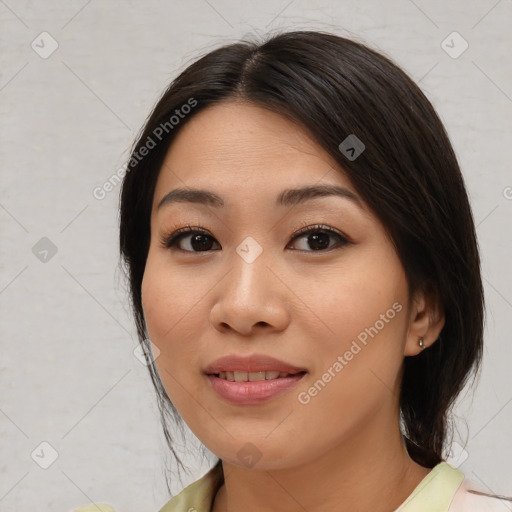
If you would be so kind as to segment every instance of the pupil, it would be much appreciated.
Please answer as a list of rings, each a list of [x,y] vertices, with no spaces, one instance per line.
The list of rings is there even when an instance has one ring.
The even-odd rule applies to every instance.
[[[191,242],[192,247],[196,250],[209,250],[211,247],[211,240],[209,243],[207,239],[210,238],[206,235],[200,234],[196,234],[196,235],[192,237]],[[196,246],[195,242],[199,242]]]
[[[329,246],[329,235],[325,233],[320,233],[318,234],[313,234],[308,237],[308,240],[311,248],[316,249],[323,249]]]

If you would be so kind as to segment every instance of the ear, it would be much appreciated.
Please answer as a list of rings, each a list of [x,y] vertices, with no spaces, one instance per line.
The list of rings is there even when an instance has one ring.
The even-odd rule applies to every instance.
[[[419,291],[415,293],[411,302],[411,306],[407,336],[404,354],[406,356],[413,356],[418,354],[433,344],[437,339],[445,323],[445,317],[436,294]],[[419,339],[423,339],[424,346],[421,348],[418,343]]]

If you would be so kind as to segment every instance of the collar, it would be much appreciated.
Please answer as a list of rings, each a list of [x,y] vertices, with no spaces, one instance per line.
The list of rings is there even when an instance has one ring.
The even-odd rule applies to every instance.
[[[464,473],[443,461],[435,466],[416,487],[407,499],[393,512],[448,512],[451,503],[455,493],[464,479]],[[224,482],[222,463],[220,459],[203,477],[191,484],[164,505],[159,512],[185,512],[193,509],[197,512],[211,512],[215,495]]]

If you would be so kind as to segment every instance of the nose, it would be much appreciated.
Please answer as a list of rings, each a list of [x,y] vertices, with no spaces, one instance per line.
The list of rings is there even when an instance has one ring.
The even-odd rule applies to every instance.
[[[214,288],[217,294],[210,315],[210,322],[218,331],[223,332],[235,331],[244,336],[250,336],[258,332],[267,333],[283,331],[289,323],[290,319],[289,305],[291,301],[287,294],[288,290],[277,275],[278,273],[272,264],[272,255],[263,251],[255,260],[250,263],[246,261],[237,253],[233,254],[231,269],[218,285]]]

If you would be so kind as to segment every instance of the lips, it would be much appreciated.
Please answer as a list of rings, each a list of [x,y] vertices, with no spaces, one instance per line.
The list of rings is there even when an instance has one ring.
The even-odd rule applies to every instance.
[[[239,372],[238,374],[264,372],[278,372],[282,374],[294,375],[307,372],[305,368],[298,367],[272,357],[261,354],[254,354],[250,356],[229,355],[219,358],[205,368],[204,373],[208,375],[214,375],[218,376],[223,372],[229,372],[228,374]]]

